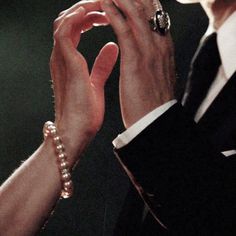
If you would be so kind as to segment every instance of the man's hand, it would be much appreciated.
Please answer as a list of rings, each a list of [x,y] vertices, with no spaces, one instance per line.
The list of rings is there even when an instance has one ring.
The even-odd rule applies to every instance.
[[[113,43],[109,43],[104,46],[97,57],[90,75],[89,73],[87,63],[84,57],[77,51],[77,47],[80,41],[81,33],[91,28],[94,24],[99,25],[107,24],[107,19],[104,14],[99,12],[101,10],[99,1],[81,1],[67,10],[62,12],[54,23],[54,45],[51,57],[50,65],[55,97],[55,122],[62,136],[67,148],[67,152],[75,158],[84,148],[100,128],[103,121],[104,113],[104,85],[112,70],[118,55],[118,49],[117,45]]]
[[[129,127],[145,115],[157,107],[173,99],[174,95],[175,69],[172,42],[170,35],[165,36],[161,36],[157,33],[152,31],[148,21],[154,14],[160,2],[156,0],[102,0],[102,8],[105,12],[109,20],[117,35],[121,52],[120,85],[120,99],[123,121],[126,128]],[[121,10],[123,14],[121,14],[117,7]]]

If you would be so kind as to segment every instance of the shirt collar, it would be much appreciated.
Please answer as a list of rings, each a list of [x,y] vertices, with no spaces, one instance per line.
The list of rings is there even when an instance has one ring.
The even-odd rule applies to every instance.
[[[224,23],[217,31],[217,42],[221,59],[222,63],[223,69],[228,80],[233,75],[236,70],[236,10]],[[215,31],[214,27],[210,24],[207,31],[203,38],[204,38]]]

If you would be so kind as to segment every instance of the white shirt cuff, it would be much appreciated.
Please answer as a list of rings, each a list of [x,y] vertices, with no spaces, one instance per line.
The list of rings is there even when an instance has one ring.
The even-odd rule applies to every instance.
[[[123,147],[129,143],[139,134],[154,121],[164,113],[175,104],[177,103],[177,100],[172,100],[168,102],[150,112],[142,118],[135,123],[125,131],[121,134],[118,135],[116,139],[112,140],[114,141],[112,142],[115,148],[118,149]]]

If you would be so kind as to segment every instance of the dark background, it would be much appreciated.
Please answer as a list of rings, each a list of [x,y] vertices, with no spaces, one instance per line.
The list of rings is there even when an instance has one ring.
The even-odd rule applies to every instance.
[[[48,64],[52,47],[52,24],[59,12],[77,2],[75,1],[49,0],[45,1],[35,0],[15,0],[7,1],[0,0],[0,179],[1,183],[39,146],[42,140],[42,127],[45,121],[53,119],[53,106],[52,92],[50,88],[50,76]],[[89,236],[112,235],[112,231],[124,199],[129,182],[113,155],[111,142],[118,134],[124,130],[121,119],[118,100],[118,64],[106,86],[106,115],[103,127],[84,155],[79,165],[74,172],[73,177],[76,184],[76,193],[72,199],[60,201],[55,212],[49,221],[46,228],[40,235],[54,235],[63,236],[72,235]],[[197,44],[207,25],[207,20],[199,5],[181,5],[172,0],[166,0],[162,2],[172,18],[172,32],[176,48],[178,79],[178,92],[180,93],[184,85],[190,60],[196,48]],[[90,67],[100,48],[107,42],[115,39],[111,29],[107,27],[94,29],[83,36],[79,49],[87,57]]]

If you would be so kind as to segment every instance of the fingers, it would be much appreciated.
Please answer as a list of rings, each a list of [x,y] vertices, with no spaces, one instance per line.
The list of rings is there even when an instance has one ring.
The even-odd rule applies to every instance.
[[[139,2],[132,0],[115,0],[118,6],[125,15],[132,26],[132,29],[134,29],[134,33],[137,33],[138,35],[137,39],[138,38],[145,36],[146,40],[151,34],[149,33],[151,33],[149,25],[146,14],[145,13],[145,9],[144,5]]]
[[[101,3],[102,8],[105,12],[108,18],[110,23],[114,30],[118,38],[119,44],[123,55],[124,54],[132,56],[130,57],[134,56],[137,50],[136,43],[133,33],[130,26],[124,17],[118,10],[111,0],[102,0],[102,5]]]
[[[54,34],[54,46],[50,63],[51,75],[54,83],[55,105],[56,115],[60,110],[60,108],[63,104],[66,85],[68,81],[72,82],[68,84],[74,84],[73,81],[78,80],[78,74],[80,79],[87,80],[89,76],[87,68],[87,64],[85,60],[75,47],[75,42],[72,36],[73,32],[77,31],[77,40],[79,43],[80,35],[80,30],[77,29],[83,22],[85,15],[85,9],[81,7],[74,12],[66,16],[58,29]]]
[[[145,13],[148,21],[153,15],[154,15],[156,11],[162,9],[162,8],[161,4],[159,0],[135,0],[137,1],[143,5],[145,9]]]
[[[78,33],[78,40],[79,42],[80,34],[80,30],[78,29],[81,29],[82,25],[85,15],[85,9],[82,7],[80,7],[80,8],[66,16],[63,20],[60,26],[54,34],[55,43],[56,42],[66,46],[66,43],[68,43],[68,46],[72,46],[71,44],[74,40],[72,37],[72,33],[75,33],[75,29],[77,29]]]
[[[85,32],[89,30],[95,26],[105,26],[109,24],[109,22],[104,12],[97,12],[93,11],[95,12],[90,12],[85,16],[81,30],[83,31],[81,32]]]
[[[101,10],[100,3],[100,1],[98,0],[83,0],[85,1],[80,1],[72,6],[66,10],[60,13],[59,16],[67,15],[75,11],[81,7],[84,7],[85,8],[87,12],[97,10]]]
[[[108,21],[104,13],[98,12],[98,10],[101,10],[100,2],[97,0],[91,0],[89,1],[81,1],[73,6],[67,10],[66,10],[59,14],[59,16],[54,22],[54,31],[55,39],[61,37],[65,38],[65,32],[67,32],[67,38],[68,40],[70,36],[73,43],[74,47],[77,47],[80,39],[81,32],[83,32],[87,31],[93,27],[94,26],[107,25]],[[73,24],[72,26],[73,19],[74,19],[78,18],[76,16],[83,7],[86,17],[85,16],[83,22],[77,22],[76,21],[77,25]],[[71,29],[71,35],[69,35],[69,29]],[[68,27],[68,29],[64,31],[65,27],[64,26]],[[56,32],[60,29],[60,33]]]
[[[95,61],[91,74],[91,81],[95,86],[96,87],[104,87],[104,85],[110,74],[117,60],[119,51],[118,46],[114,43],[109,43],[105,45],[101,50]]]
[[[113,1],[109,0],[103,0],[101,5],[103,10],[105,11],[109,19],[110,23],[114,29],[117,35],[121,49],[122,54],[125,53],[129,56],[132,52],[137,55],[137,50],[145,54],[152,50],[153,40],[153,33],[150,28],[149,23],[145,14],[143,5],[132,0],[116,0],[117,5],[124,14],[126,16],[123,16],[114,4],[114,0]]]
[[[57,59],[61,57],[64,63],[64,68],[66,68],[66,74],[70,73],[68,76],[69,79],[72,80],[79,74],[81,78],[87,79],[88,77],[87,63],[81,54],[77,50],[75,46],[80,40],[80,32],[78,28],[82,23],[85,16],[85,9],[82,7],[75,12],[69,15],[65,18],[57,31],[54,36],[55,41],[54,48],[55,54],[58,55]],[[73,37],[76,31],[76,39]]]
[[[81,1],[74,5],[70,8],[60,13],[58,18],[54,21],[54,32],[56,31],[66,16],[67,16],[72,13],[76,11],[81,7],[83,7],[85,9],[86,13],[89,12],[93,11],[97,11],[101,10],[100,2],[97,0],[91,0],[89,1]]]

